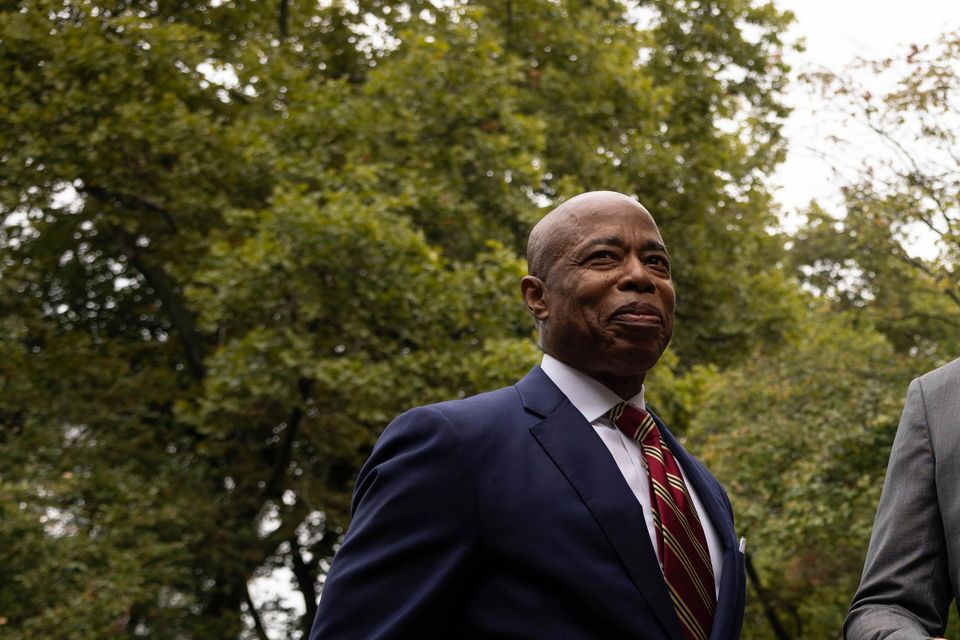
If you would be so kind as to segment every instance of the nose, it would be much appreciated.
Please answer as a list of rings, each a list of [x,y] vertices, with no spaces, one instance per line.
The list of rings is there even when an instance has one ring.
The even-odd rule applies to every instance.
[[[656,287],[655,283],[648,269],[639,256],[631,255],[623,262],[623,270],[618,284],[621,289],[628,290],[633,290],[641,292],[647,292],[654,291]]]

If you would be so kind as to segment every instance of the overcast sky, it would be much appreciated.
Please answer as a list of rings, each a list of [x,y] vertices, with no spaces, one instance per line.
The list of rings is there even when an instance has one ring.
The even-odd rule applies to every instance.
[[[797,19],[789,33],[795,38],[804,38],[807,51],[787,57],[795,69],[802,70],[818,65],[837,72],[857,57],[878,58],[902,51],[912,43],[923,44],[933,41],[940,34],[960,27],[960,1],[954,0],[774,0],[778,7],[792,11]],[[837,201],[838,190],[828,162],[822,159],[815,151],[829,153],[830,147],[824,143],[823,120],[813,112],[810,98],[796,85],[790,95],[795,110],[784,129],[789,145],[788,159],[774,177],[774,183],[783,186],[777,193],[786,214],[805,205],[813,198],[832,209],[831,204]],[[850,164],[856,164],[856,158],[852,158]]]

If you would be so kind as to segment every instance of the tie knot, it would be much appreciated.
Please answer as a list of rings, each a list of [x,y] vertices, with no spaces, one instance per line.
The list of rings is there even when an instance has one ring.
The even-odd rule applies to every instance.
[[[651,415],[644,410],[626,402],[621,402],[614,406],[606,415],[622,432],[635,441],[639,443],[657,430],[656,425]]]

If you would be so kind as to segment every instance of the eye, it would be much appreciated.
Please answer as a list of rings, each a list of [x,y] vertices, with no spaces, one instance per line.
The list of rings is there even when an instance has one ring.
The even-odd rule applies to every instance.
[[[644,261],[647,264],[661,269],[669,273],[670,267],[669,260],[665,257],[660,255],[652,255],[645,258]]]
[[[616,254],[610,250],[600,250],[592,253],[588,256],[588,260],[594,260],[615,259],[617,258]]]
[[[582,263],[585,265],[593,265],[599,267],[612,266],[620,261],[620,255],[615,251],[610,249],[598,249],[588,254]]]

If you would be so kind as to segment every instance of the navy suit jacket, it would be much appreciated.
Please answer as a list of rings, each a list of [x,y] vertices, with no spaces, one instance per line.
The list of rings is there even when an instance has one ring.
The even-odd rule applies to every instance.
[[[352,522],[325,582],[310,640],[443,639],[684,639],[637,500],[597,433],[538,366],[516,385],[465,399],[414,409],[398,417],[386,429],[360,473],[355,490]],[[720,592],[710,640],[739,638],[743,616],[745,592],[744,562],[735,537],[731,506],[721,486],[676,440],[657,418],[660,429],[715,526],[724,548]]]

